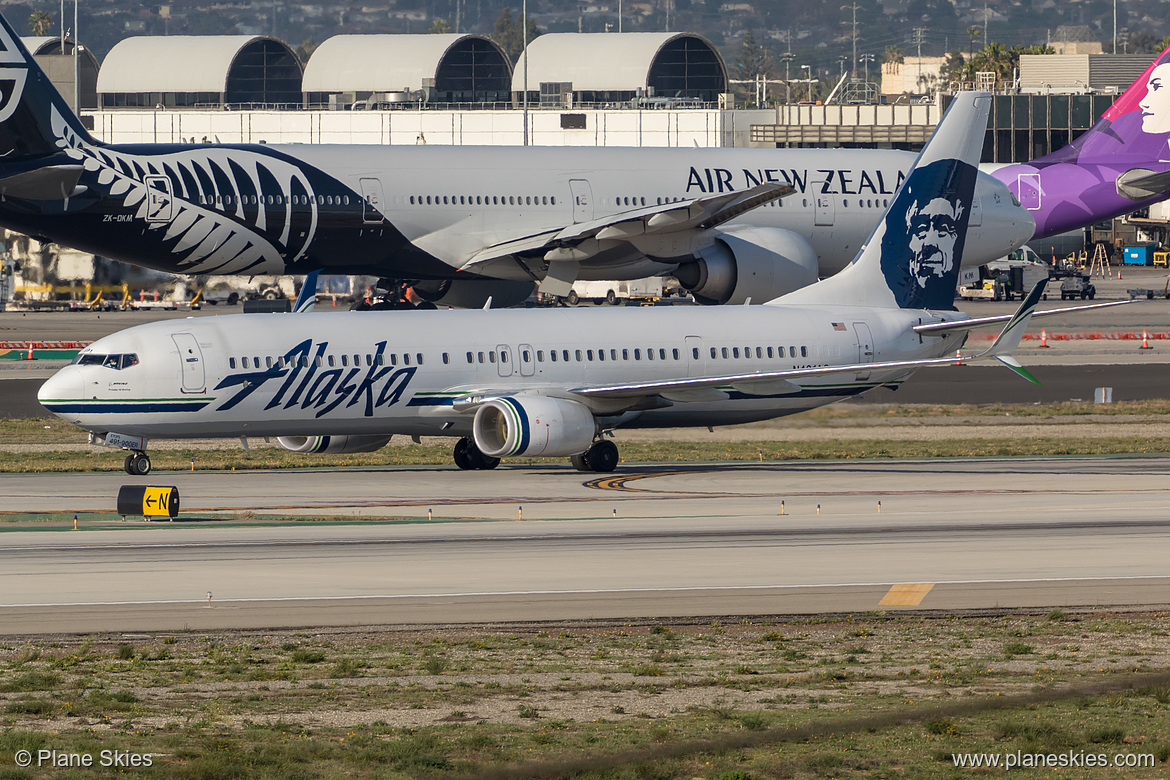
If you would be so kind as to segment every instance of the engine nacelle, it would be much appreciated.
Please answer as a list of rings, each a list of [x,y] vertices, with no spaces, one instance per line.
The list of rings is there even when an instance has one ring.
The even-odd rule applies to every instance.
[[[534,286],[533,282],[484,279],[424,281],[413,284],[413,291],[422,299],[438,306],[472,309],[483,308],[489,296],[492,300],[492,308],[504,308],[519,305],[533,293]]]
[[[592,445],[596,432],[596,424],[591,411],[584,405],[575,401],[539,396],[523,396],[493,399],[483,404],[476,412],[473,424],[473,435],[476,446],[487,456],[498,458],[521,456],[562,456],[582,453]]]
[[[277,441],[280,446],[289,451],[314,454],[331,453],[335,454],[372,452],[382,448],[389,442],[391,437],[387,436],[353,435],[343,436],[306,436],[278,437]]]
[[[818,277],[818,263],[815,251],[804,237],[784,229],[742,227],[719,232],[714,245],[700,252],[697,261],[681,264],[674,274],[680,284],[691,292],[700,304],[743,304],[749,297],[755,303],[762,303],[816,282]]]

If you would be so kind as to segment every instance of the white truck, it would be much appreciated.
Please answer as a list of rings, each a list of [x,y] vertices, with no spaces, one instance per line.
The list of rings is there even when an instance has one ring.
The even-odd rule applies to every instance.
[[[650,277],[645,279],[631,280],[578,281],[574,283],[572,289],[564,299],[570,305],[576,305],[583,300],[590,300],[599,305],[604,304],[615,305],[625,301],[640,301],[653,302],[677,294],[679,289],[674,280],[666,277]]]

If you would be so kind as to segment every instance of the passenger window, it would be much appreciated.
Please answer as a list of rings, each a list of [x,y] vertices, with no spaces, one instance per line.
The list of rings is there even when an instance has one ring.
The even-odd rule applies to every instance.
[[[334,367],[335,365],[335,358],[333,355],[329,355],[328,358],[328,363],[329,367]]]
[[[711,347],[710,350],[710,355],[712,359],[718,358],[717,357],[717,351],[715,347]],[[697,348],[696,351],[697,353]],[[696,357],[697,359],[697,354]]]
[[[586,351],[586,355],[587,361],[592,362],[594,359],[594,353],[592,349]]]
[[[611,360],[615,361],[618,359],[617,356],[617,351],[616,349],[612,349],[611,348],[610,353]]]
[[[449,353],[444,352],[443,354],[442,352],[442,360],[445,365],[450,363],[450,357]]]
[[[529,350],[522,350],[522,361],[527,362],[531,361],[531,354]]]
[[[654,350],[655,349],[651,348],[647,350],[647,359],[650,360],[655,360],[655,355]]]
[[[390,362],[392,366],[396,366],[398,363],[398,357],[396,353],[390,353]]]
[[[404,353],[403,357],[403,361],[404,365],[410,365],[411,362],[409,353]]]
[[[733,347],[732,352],[734,358],[738,359],[740,356],[739,348],[737,347]]]
[[[807,347],[803,346],[801,348],[801,356],[803,357],[807,357]]]
[[[627,349],[623,349],[622,352],[622,360],[629,360],[629,350]]]
[[[380,353],[375,356],[375,364],[378,366],[383,366],[385,363],[385,359],[384,354]]]
[[[323,367],[324,363],[324,359],[322,355],[317,355],[315,359],[315,363],[318,368]]]
[[[473,357],[473,353],[469,351],[469,352],[466,353],[467,364],[471,364],[474,362]]]
[[[756,347],[755,350],[757,359],[758,358],[762,358],[763,356],[763,351],[761,347]]]
[[[485,361],[485,355],[482,351],[478,353],[478,362],[482,365]]]
[[[499,358],[500,356],[500,363],[507,363],[509,359],[508,352],[501,352]]]
[[[566,350],[562,350],[562,357],[564,362],[569,362],[570,358],[569,352],[566,348]]]
[[[789,349],[789,356],[795,358],[797,355],[797,348],[794,346],[790,346]]]
[[[728,359],[729,357],[729,351],[727,347],[722,347],[721,350],[722,355],[723,359]]]
[[[664,348],[659,348],[659,358],[662,360],[666,360],[666,352]],[[677,350],[675,350],[675,355],[677,360]]]
[[[539,350],[536,352],[537,358],[537,362],[544,362],[544,354],[543,350]]]
[[[423,365],[424,361],[423,353],[416,353],[416,365]]]
[[[341,362],[343,367],[348,367],[348,355],[342,355],[341,358]]]
[[[229,369],[236,369],[236,360],[233,356],[229,360]],[[79,363],[84,366],[87,362],[84,359]]]
[[[605,350],[600,348],[597,352],[598,360],[603,362],[606,359]]]
[[[637,362],[637,360],[641,360],[641,350],[637,348],[635,348],[634,353],[634,358]]]
[[[774,352],[773,347],[769,346],[767,349],[767,357],[770,359],[774,357]]]
[[[692,355],[695,360],[699,359],[699,348],[695,346],[692,350]]]
[[[550,358],[551,362],[557,362],[558,358],[558,352],[555,350],[550,350]]]
[[[265,359],[265,363],[267,368],[271,368],[273,364],[273,361],[271,356],[266,356]]]
[[[496,363],[496,355],[495,351],[488,351],[488,359],[490,363]]]

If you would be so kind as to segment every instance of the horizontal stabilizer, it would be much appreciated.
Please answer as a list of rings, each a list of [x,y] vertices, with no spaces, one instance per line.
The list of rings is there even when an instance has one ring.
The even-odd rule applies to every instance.
[[[1124,172],[1117,177],[1116,184],[1116,190],[1119,195],[1133,201],[1142,201],[1155,197],[1162,196],[1170,192],[1170,171],[1157,172],[1143,168],[1136,168]]]
[[[39,168],[0,179],[0,195],[6,197],[35,200],[62,200],[73,195],[77,187],[77,183],[84,170],[82,165],[53,165]]]
[[[958,331],[969,331],[999,326],[1010,321],[1015,315],[1011,314],[976,318],[971,318],[946,322],[925,324],[916,326],[912,329],[920,335],[935,335]],[[1041,311],[1033,312],[1032,317],[1039,318],[1094,309],[1098,309],[1130,304],[1134,300],[1123,300]]]

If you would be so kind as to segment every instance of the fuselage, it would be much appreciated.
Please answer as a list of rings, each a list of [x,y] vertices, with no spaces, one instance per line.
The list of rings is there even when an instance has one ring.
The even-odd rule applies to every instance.
[[[961,345],[962,335],[922,338],[911,330],[917,324],[965,318],[959,313],[835,306],[809,307],[767,305],[750,307],[481,311],[386,312],[292,315],[238,315],[141,325],[101,339],[82,352],[77,363],[59,372],[41,387],[40,400],[49,410],[88,430],[151,437],[358,435],[468,435],[472,422],[468,398],[520,394],[573,398],[589,403],[602,426],[660,426],[734,424],[795,413],[904,379],[907,369],[802,379],[797,386],[768,394],[725,388],[719,397],[635,405],[576,398],[574,389],[631,381],[664,380],[944,356]]]
[[[908,152],[860,150],[653,149],[572,149],[478,147],[280,146],[79,146],[45,163],[84,164],[78,192],[63,201],[23,201],[12,197],[0,203],[0,225],[86,251],[166,271],[194,274],[322,272],[416,279],[467,278],[466,264],[486,247],[660,204],[743,190],[764,182],[789,183],[797,193],[740,215],[720,227],[761,226],[791,231],[809,241],[824,276],[852,261],[916,157]],[[1004,255],[1030,238],[1031,222],[1023,219],[1007,187],[989,176],[980,175],[964,261],[973,266]],[[635,278],[672,271],[679,258],[649,258],[622,242],[581,264],[578,279]],[[513,261],[471,268],[485,276],[531,281],[531,273]],[[5,170],[12,176],[32,164],[26,163]]]

